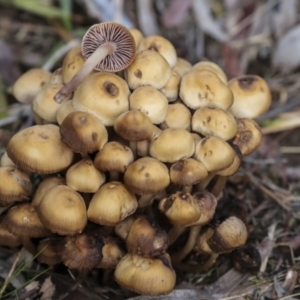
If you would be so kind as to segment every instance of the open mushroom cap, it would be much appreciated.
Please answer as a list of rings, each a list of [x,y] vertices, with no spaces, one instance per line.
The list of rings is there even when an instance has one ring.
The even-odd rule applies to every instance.
[[[179,94],[184,103],[189,107],[193,109],[197,109],[201,107],[208,107],[213,108],[217,107],[226,110],[232,105],[233,101],[233,94],[227,85],[223,83],[217,75],[211,71],[194,69],[190,71],[184,75],[181,81]]]
[[[191,63],[184,59],[179,57],[178,56],[177,61],[176,65],[173,68],[174,72],[175,70],[182,78],[192,67]]]
[[[63,121],[60,127],[61,140],[72,150],[77,153],[90,153],[98,151],[103,148],[108,139],[108,134],[106,129],[99,119],[89,113],[80,111],[74,111],[68,115]]]
[[[14,96],[19,102],[24,103],[31,103],[37,94],[42,88],[43,87],[50,82],[51,74],[51,73],[45,70],[41,69],[33,68],[35,69],[31,69],[25,73],[20,77],[18,79],[13,86],[13,88],[12,92]]]
[[[176,64],[177,62],[177,56],[176,51],[173,45],[165,38],[161,36],[155,35],[144,37],[141,41],[138,48],[138,51],[151,50],[157,51],[158,53],[164,57],[172,69]]]
[[[271,104],[272,98],[270,89],[268,85],[264,79],[256,75],[244,75],[239,77],[231,79],[228,85],[234,96],[234,100],[233,104],[230,109],[236,118],[256,118],[260,116],[266,112],[269,108]]]
[[[39,174],[46,174],[55,173],[64,170],[72,163],[74,154],[73,151],[62,142],[58,126],[50,124],[46,125],[37,125],[23,129],[14,135],[9,142],[6,150],[8,155],[13,162],[22,169],[28,172],[35,172]]]
[[[56,185],[48,190],[42,199],[37,209],[38,214],[42,222],[51,232],[56,233],[60,235],[73,235],[81,232],[85,227],[87,223],[87,216],[85,203],[81,195],[68,186],[62,185]]]
[[[228,82],[227,77],[224,71],[215,63],[207,61],[203,61],[199,62],[194,65],[193,65],[192,69],[207,70],[212,72],[216,74],[220,79],[223,83],[227,85]]]
[[[70,187],[77,191],[85,193],[95,193],[106,180],[105,174],[97,169],[94,165],[92,160],[88,158],[84,158],[69,168],[66,173],[66,184]]]
[[[116,181],[111,181],[101,186],[97,192],[93,196],[87,211],[88,217],[90,221],[98,224],[110,226],[114,226],[128,216],[132,214],[137,210],[138,204],[135,195],[127,189],[127,188],[123,183]]]
[[[230,111],[226,111],[219,108],[212,108],[204,107],[196,110],[192,118],[192,130],[197,132],[204,136],[216,136],[225,140],[229,140],[233,138],[236,134],[238,129],[237,127],[237,123],[234,117]]]
[[[33,190],[33,186],[30,180],[30,176],[21,170],[14,167],[6,166],[8,167],[0,167],[0,206],[5,206],[10,204],[14,202],[18,202],[28,200],[32,194]]]
[[[168,254],[165,254],[158,258],[148,258],[135,254],[128,254],[124,256],[116,267],[114,275],[117,283],[126,288],[140,294],[153,296],[167,294],[173,290],[176,280],[176,274],[172,267],[170,258]]]
[[[157,138],[152,141],[150,145],[150,155],[155,158],[163,162],[168,162],[172,163],[185,158],[191,157],[194,153],[195,147],[193,138],[191,134],[187,130],[179,128],[167,128],[160,133]]]
[[[129,110],[129,103],[128,99],[130,92],[127,83],[120,77],[112,73],[98,72],[88,76],[77,89],[74,94],[72,101],[74,110],[77,111],[83,111],[91,113],[96,117],[106,126],[112,126],[118,116],[124,112]]]
[[[130,109],[132,110],[136,109],[139,110],[147,115],[153,124],[158,124],[162,123],[165,119],[167,114],[168,104],[168,100],[166,96],[155,88],[151,86],[145,86],[137,88],[130,96],[129,101]]]
[[[132,63],[124,72],[125,78],[130,88],[134,90],[135,89],[142,86],[148,85],[152,86],[157,89],[160,89],[164,87],[170,79],[172,72],[171,68],[165,58],[155,51],[151,50],[144,50],[144,51],[137,53],[135,60]]]
[[[169,173],[167,167],[157,159],[149,157],[143,157],[130,164],[126,170],[124,176],[124,181],[129,190],[138,195],[153,194],[157,193],[163,190],[168,186],[170,182]]]

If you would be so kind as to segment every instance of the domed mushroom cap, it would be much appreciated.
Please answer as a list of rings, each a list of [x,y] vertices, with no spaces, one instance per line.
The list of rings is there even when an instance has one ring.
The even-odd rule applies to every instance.
[[[98,72],[88,76],[77,89],[74,94],[73,101],[73,107],[75,111],[83,111],[91,113],[96,117],[106,126],[112,126],[118,116],[124,112],[129,110],[129,103],[128,99],[130,92],[127,83],[120,77],[112,73]]]
[[[177,63],[176,64],[173,68],[174,72],[175,70],[182,78],[192,67],[192,65],[187,60],[178,57],[177,59]]]
[[[153,87],[151,86],[144,86],[138,88],[130,95],[129,100],[130,109],[132,110],[136,109],[146,114],[149,118],[153,124],[160,124],[165,120],[167,112],[168,106],[168,100],[165,95]]]
[[[20,77],[18,79],[15,83],[12,91],[13,95],[19,102],[24,103],[31,103],[35,97],[42,87],[49,83],[51,77],[51,73],[45,70],[41,69],[31,69],[25,73]]]
[[[156,139],[154,139],[150,145],[150,150],[149,152],[151,156],[163,162],[168,162],[172,163],[185,158],[191,157],[194,153],[195,147],[193,138],[191,134],[187,130],[179,128],[169,128],[164,130],[160,133]]]
[[[62,70],[62,76],[64,84],[68,83],[74,76],[84,64],[85,60],[82,54],[81,50],[81,46],[80,45],[71,49],[67,54],[63,61]]]
[[[228,81],[227,82],[227,77],[223,70],[216,64],[212,62],[206,61],[202,61],[197,63],[191,68],[194,69],[203,70],[207,70],[212,72],[216,74],[220,79],[223,83],[227,85]]]
[[[142,39],[143,39],[143,35],[140,30],[139,30],[135,28],[131,28],[127,30],[129,30],[129,31],[132,35],[134,39],[136,46],[137,49],[139,45]]]
[[[85,193],[95,193],[104,182],[105,182],[106,178],[104,173],[99,171],[94,165],[92,160],[88,158],[84,158],[69,168],[66,173],[66,184],[70,187],[77,191]]]
[[[107,130],[100,120],[95,117],[89,113],[78,111],[74,111],[67,116],[62,123],[60,127],[61,140],[76,153],[90,153],[98,151],[103,148],[104,144],[107,142],[108,136]]]
[[[162,163],[158,160],[150,157],[143,157],[130,164],[126,170],[124,176],[124,181],[129,190],[138,195],[153,194],[159,192],[163,190],[168,186],[170,182],[169,173],[167,167]]]
[[[130,229],[126,239],[126,245],[128,252],[135,254],[141,255],[144,257],[158,257],[166,253],[168,247],[169,241],[167,233],[163,229],[159,227],[154,223],[150,222],[148,218],[144,216],[140,216],[135,220]]]
[[[41,221],[39,217],[35,208],[29,203],[21,203],[11,208],[5,216],[4,221],[3,221],[6,225],[9,231],[14,234],[21,237],[29,237],[36,238],[41,237],[48,236],[50,232],[46,228]]]
[[[212,108],[217,107],[226,110],[232,105],[233,101],[233,94],[227,85],[222,82],[216,74],[210,71],[206,70],[200,70],[194,69],[184,75],[181,81],[179,94],[184,103],[189,107],[193,109],[197,109],[201,107],[208,107]]]
[[[134,161],[134,157],[132,151],[129,147],[122,144],[118,142],[112,141],[104,145],[103,149],[99,152],[97,154],[94,161],[94,164],[97,169],[104,172],[109,171],[121,172],[124,173],[129,164],[130,164]]]
[[[65,185],[65,178],[57,176],[52,176],[45,178],[38,186],[34,193],[31,204],[32,204],[33,207],[36,208],[38,207],[41,200],[48,190],[54,186],[59,185]]]
[[[169,102],[173,102],[177,100],[178,99],[180,80],[181,82],[181,77],[176,71],[172,70],[172,73],[170,78],[166,85],[162,88],[160,90],[167,98]]]
[[[217,137],[212,136],[203,139],[198,142],[196,146],[194,157],[196,160],[201,161],[209,172],[214,172],[225,169],[233,163],[235,156],[235,152],[229,144],[223,140]]]
[[[173,45],[165,38],[161,36],[155,35],[151,35],[153,36],[148,36],[142,39],[140,43],[138,48],[138,52],[146,50],[152,50],[156,51],[165,58],[168,63],[172,69],[176,65],[177,61],[177,56],[176,51]]]
[[[88,216],[88,219],[92,222],[103,225],[114,226],[128,216],[132,214],[137,210],[138,204],[135,195],[129,191],[123,183],[115,181],[111,181],[111,182],[104,184],[93,196],[91,201],[87,212]]]
[[[258,148],[260,144],[262,139],[262,135],[261,130],[259,126],[254,120],[250,119],[238,119],[237,122],[238,127],[238,131],[234,140],[233,139],[233,143],[237,145],[241,151],[242,155],[245,156],[249,155],[253,152]]]
[[[84,36],[82,40],[82,53],[86,60],[92,54],[102,45],[108,42],[112,42],[115,46],[115,51],[110,54],[104,58],[101,62],[100,61],[94,69],[98,71],[103,71],[116,72],[124,69],[131,64],[135,56],[136,50],[135,40],[130,32],[123,26],[117,23],[111,22],[103,22],[98,24],[91,26]]]
[[[74,154],[71,149],[62,142],[58,126],[50,124],[45,125],[37,125],[23,129],[14,135],[9,142],[7,148],[7,153],[10,159],[18,166],[22,169],[28,172],[35,172],[39,174],[46,174],[55,173],[64,170],[72,163]]]
[[[165,254],[159,258],[145,258],[139,255],[133,254],[127,254],[122,259],[117,266],[114,275],[117,283],[126,288],[142,295],[151,295],[151,296],[167,294],[173,290],[176,282],[176,274],[172,267],[169,255]]]
[[[14,167],[6,166],[8,167],[0,167],[0,206],[5,206],[10,204],[16,201],[20,202],[21,201],[28,200],[32,194],[33,190],[33,186],[28,175],[24,172]]]
[[[238,129],[236,121],[234,117],[231,112],[223,110],[219,108],[212,108],[204,107],[196,110],[192,118],[192,130],[197,132],[204,136],[216,136],[225,140],[232,139],[236,134]]]
[[[269,108],[271,104],[272,99],[271,92],[268,85],[264,79],[258,76],[254,75],[245,75],[231,79],[228,85],[232,92],[234,96],[234,100],[233,104],[230,109],[236,118],[256,118],[260,116],[266,112]]]
[[[81,195],[68,186],[62,185],[57,185],[48,190],[42,199],[37,209],[38,214],[43,224],[52,232],[56,233],[60,235],[73,235],[81,232],[85,228],[87,221],[87,216],[85,203]]]
[[[161,89],[165,86],[171,77],[172,71],[168,63],[165,58],[155,51],[151,50],[145,50],[138,53],[135,59],[131,65],[124,71],[125,78],[128,83],[129,87],[134,90],[135,89],[142,86],[148,85],[152,86],[157,89]]]

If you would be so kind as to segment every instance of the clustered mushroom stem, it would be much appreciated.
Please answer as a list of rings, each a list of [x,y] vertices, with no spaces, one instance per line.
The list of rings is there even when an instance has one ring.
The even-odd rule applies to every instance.
[[[182,188],[182,192],[189,193],[191,193],[193,188],[193,185],[189,185],[191,186],[183,186]]]
[[[21,237],[21,242],[24,248],[33,255],[36,255],[37,251],[36,247],[33,243],[29,237]]]
[[[81,69],[77,72],[70,82],[69,82],[61,89],[59,91],[55,96],[54,98],[57,103],[62,103],[62,101],[74,91],[91,72],[93,71],[97,64],[107,57],[109,54],[113,53],[116,49],[115,43],[109,42],[107,42],[103,44],[91,55],[88,58]]]
[[[118,181],[119,179],[119,172],[115,171],[111,171],[109,172],[110,176],[110,181]]]
[[[197,184],[195,189],[196,189],[197,193],[198,192],[204,191],[210,182],[214,177],[215,176],[215,172],[211,172],[205,179],[201,181]]]
[[[134,142],[130,141],[129,144],[129,146],[132,151],[134,159],[136,159],[137,155],[137,142]]]
[[[226,184],[227,178],[227,176],[218,176],[218,177],[215,184],[211,190],[211,193],[216,197],[220,196],[219,195],[222,191]]]
[[[177,239],[185,230],[185,227],[177,226],[173,226],[169,232],[168,231],[169,241],[169,245],[172,245]]]
[[[146,195],[142,195],[138,201],[138,204],[139,208],[144,208],[150,205],[151,203],[152,197],[153,199],[154,194],[144,194]]]
[[[189,237],[188,240],[183,248],[178,252],[173,255],[172,254],[171,260],[172,258],[172,262],[179,262],[183,260],[193,249],[196,243],[198,235],[199,235],[201,228],[201,226],[195,226],[190,229]]]

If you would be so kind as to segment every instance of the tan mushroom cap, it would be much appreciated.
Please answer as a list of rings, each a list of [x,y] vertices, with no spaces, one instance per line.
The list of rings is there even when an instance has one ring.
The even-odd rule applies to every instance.
[[[216,74],[210,71],[206,70],[202,70],[194,69],[184,75],[181,81],[179,94],[184,103],[189,107],[193,109],[197,109],[201,107],[208,107],[212,108],[217,107],[226,110],[232,105],[233,101],[233,94],[227,85],[222,82]]]
[[[269,108],[271,104],[272,98],[270,89],[268,85],[264,79],[256,75],[244,75],[239,77],[231,79],[228,85],[232,92],[234,96],[234,100],[233,104],[230,109],[236,118],[256,118],[260,116],[266,112]]]
[[[188,186],[193,185],[197,183],[202,180],[208,176],[208,172],[203,163],[200,162],[192,158],[186,158],[188,159],[183,159],[173,164],[172,165],[170,169],[170,178],[172,183],[176,185],[184,186]]]
[[[163,129],[172,128],[181,128],[190,131],[191,127],[191,118],[192,118],[190,110],[183,104],[181,103],[176,103],[172,104],[169,104],[165,121],[159,126]]]
[[[87,221],[87,216],[85,203],[81,195],[68,186],[62,185],[58,185],[49,189],[42,199],[37,209],[38,214],[42,222],[51,232],[56,233],[60,235],[73,235],[82,232],[86,225]]]
[[[56,123],[57,117],[56,119],[58,108],[59,110],[60,104],[55,101],[53,99],[56,93],[61,89],[63,85],[59,84],[48,84],[39,91],[35,97],[32,103],[32,108],[35,113],[44,120],[48,121],[49,122]],[[68,101],[69,97],[65,99]]]
[[[139,110],[147,115],[153,124],[158,124],[162,123],[165,119],[167,114],[168,104],[168,100],[166,96],[155,88],[151,86],[144,86],[140,87],[133,91],[129,98],[129,105],[131,110]]]
[[[21,246],[22,243],[21,238],[16,235],[11,233],[8,229],[6,225],[3,221],[3,218],[0,222],[0,245],[3,246],[13,248]]]
[[[136,45],[136,49],[137,49],[142,39],[144,38],[143,35],[140,30],[139,30],[135,28],[132,28],[128,29],[129,31],[132,35],[134,39]]]
[[[73,107],[75,111],[83,111],[91,113],[96,117],[106,126],[112,126],[118,116],[124,112],[129,110],[129,103],[128,99],[130,92],[127,83],[120,77],[112,73],[98,72],[88,76],[77,89],[74,94],[73,101]]]
[[[116,181],[111,181],[111,182],[104,184],[93,196],[88,209],[88,219],[92,222],[103,225],[114,226],[128,216],[132,214],[136,211],[138,204],[135,195],[127,189],[127,188],[123,183]]]
[[[32,204],[33,207],[36,208],[38,207],[41,200],[48,190],[54,186],[59,185],[65,185],[65,178],[63,177],[55,176],[51,176],[46,178],[38,185],[38,186],[34,193],[31,204]]]
[[[191,63],[184,59],[179,57],[178,56],[177,61],[176,65],[173,68],[174,72],[175,71],[182,77],[188,72],[189,72],[192,67]]]
[[[244,118],[246,119],[238,119],[237,122],[238,127],[238,131],[234,140],[233,139],[233,143],[237,145],[241,151],[242,155],[245,156],[249,155],[257,149],[261,143],[262,138],[262,134],[261,130],[259,126],[254,120]]]
[[[126,170],[124,176],[124,181],[129,190],[138,195],[153,194],[157,193],[163,190],[168,186],[170,182],[169,173],[167,167],[157,159],[150,157],[143,157],[130,164]]]
[[[127,236],[126,241],[126,246],[129,253],[141,255],[144,257],[158,257],[166,253],[168,247],[169,241],[167,233],[161,228],[157,225],[149,220],[146,216],[139,216],[134,222],[131,227]]]
[[[115,234],[121,238],[121,239],[126,240],[127,236],[132,225],[136,219],[137,217],[138,216],[134,214],[127,217],[117,224],[116,225],[114,229]]]
[[[38,245],[37,248],[37,253],[40,253],[37,257],[38,262],[41,263],[46,264],[50,266],[53,266],[62,262],[61,258],[60,251],[63,245],[61,239],[57,238],[46,238],[48,239],[41,240]]]
[[[194,198],[191,194],[179,191],[171,195],[160,200],[159,205],[159,210],[163,212],[172,224],[176,226],[189,226],[197,221],[200,217],[201,211]]]
[[[230,166],[233,162],[235,157],[235,153],[231,146],[225,141],[217,137],[212,136],[203,139],[197,143],[194,156],[195,160],[201,161],[209,172],[214,172],[222,170]]]
[[[5,216],[4,221],[3,221],[6,225],[9,231],[14,234],[20,237],[26,237],[35,238],[48,236],[50,232],[46,228],[40,219],[35,208],[29,203],[21,203],[11,208]]]
[[[61,125],[61,124],[67,115],[74,111],[73,104],[72,105],[72,100],[68,100],[63,102],[59,105],[56,116],[56,120],[59,125]]]
[[[150,145],[150,155],[155,158],[163,162],[168,162],[172,163],[182,159],[190,157],[194,154],[195,148],[194,141],[192,135],[187,130],[179,128],[167,128],[160,133],[156,139],[154,139]]]
[[[172,72],[171,68],[165,58],[155,51],[151,50],[144,50],[144,51],[137,53],[135,60],[132,63],[124,72],[125,78],[130,88],[134,90],[135,89],[142,86],[148,85],[152,86],[157,89],[163,88],[168,82],[171,76]]]
[[[30,180],[30,176],[21,170],[20,170],[15,167],[7,166],[5,167],[0,167],[0,206],[5,206],[17,201],[19,202],[21,201],[28,200],[32,194],[33,190],[33,186]]]
[[[176,274],[172,267],[169,255],[166,254],[159,258],[145,258],[139,255],[133,254],[127,254],[120,261],[115,270],[114,276],[117,283],[126,288],[140,294],[153,296],[167,294],[173,290],[176,282]]]
[[[212,62],[206,61],[202,61],[197,63],[192,67],[192,69],[207,70],[212,72],[216,74],[220,79],[223,83],[227,85],[228,82],[227,77],[224,71],[216,64]]]
[[[58,68],[52,73],[49,84],[52,85],[57,85],[55,84],[62,85],[64,84],[62,76],[62,67]]]
[[[7,147],[7,154],[13,162],[24,170],[30,172],[35,172],[39,174],[46,174],[55,173],[64,170],[72,163],[74,154],[61,140],[58,126],[50,124],[46,125],[37,125],[21,130],[12,137]]]
[[[219,108],[212,108],[204,107],[196,110],[192,118],[192,130],[197,132],[204,136],[216,136],[225,140],[229,140],[233,138],[236,134],[238,129],[237,127],[237,123],[234,117],[230,111],[226,111]]]
[[[51,73],[45,70],[41,69],[38,69],[34,68],[36,69],[31,69],[25,73],[20,77],[18,79],[13,86],[13,90],[12,91],[13,95],[19,102],[24,103],[31,103],[35,97],[42,87],[49,83],[51,77]]]
[[[61,140],[76,153],[90,153],[98,151],[103,148],[108,139],[108,134],[106,129],[99,119],[89,113],[79,111],[75,111],[66,116],[60,127]]]
[[[81,51],[81,47],[80,45],[71,49],[68,53],[64,59],[62,67],[62,76],[64,84],[68,83],[70,81],[83,65],[85,61]]]
[[[168,63],[172,69],[176,65],[177,61],[177,56],[176,51],[174,47],[169,40],[161,36],[155,35],[151,35],[153,36],[148,36],[142,39],[140,43],[138,48],[138,52],[140,52],[146,50],[152,50],[156,51],[165,58]]]
[[[242,154],[238,146],[234,144],[231,144],[231,146],[235,152],[235,156],[232,164],[228,167],[227,168],[217,172],[217,175],[224,176],[231,176],[237,172],[242,162],[243,155]]]
[[[104,145],[103,149],[99,152],[97,154],[94,161],[94,164],[97,169],[104,172],[109,171],[116,172],[120,172],[124,173],[129,164],[130,164],[134,161],[134,157],[132,151],[129,147],[122,144],[118,142],[112,141]]]
[[[172,73],[170,78],[166,85],[161,89],[160,90],[167,98],[169,102],[173,102],[177,100],[178,99],[180,80],[181,82],[181,77],[176,71],[172,70]]]
[[[80,192],[87,193],[95,193],[106,180],[105,174],[97,169],[94,165],[92,160],[88,158],[84,158],[69,168],[66,173],[66,184],[73,189]]]

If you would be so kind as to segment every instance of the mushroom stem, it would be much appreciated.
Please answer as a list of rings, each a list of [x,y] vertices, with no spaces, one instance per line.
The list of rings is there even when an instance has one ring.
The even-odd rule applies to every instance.
[[[110,171],[109,174],[110,181],[118,181],[119,179],[119,172],[115,171]]]
[[[214,177],[215,176],[215,172],[210,172],[208,176],[203,180],[198,183],[195,188],[196,191],[199,192],[204,191],[210,182]]]
[[[178,252],[171,256],[172,262],[176,262],[175,263],[182,261],[193,249],[196,243],[197,239],[198,236],[201,229],[201,226],[195,226],[190,229],[189,237],[188,240],[183,248]]]
[[[181,226],[173,226],[169,232],[168,231],[169,241],[169,245],[172,245],[177,239],[185,230],[185,227]]]
[[[129,146],[132,151],[134,158],[135,160],[137,156],[137,142],[134,142],[130,141],[129,144]]]
[[[23,237],[19,237],[21,238],[21,242],[24,248],[33,255],[36,255],[37,251],[37,249],[35,245],[33,243],[29,237],[25,237],[25,236]]]
[[[207,271],[216,261],[217,257],[218,259],[219,254],[211,254],[209,258],[202,264],[191,265],[184,263],[181,262],[173,263],[173,266],[178,269],[185,272],[198,273]]]
[[[193,188],[193,185],[188,185],[190,186],[183,186],[182,188],[182,192],[189,193],[191,193]]]
[[[116,50],[116,44],[111,42],[107,42],[103,44],[91,55],[88,58],[81,69],[77,72],[70,82],[69,82],[61,89],[57,93],[54,98],[57,103],[62,103],[62,101],[74,91],[91,72],[93,71],[97,64],[107,57],[108,55],[112,53]]]
[[[218,177],[215,184],[211,190],[211,193],[216,197],[220,196],[219,195],[222,191],[225,186],[227,180],[227,176],[218,176]]]
[[[142,195],[139,199],[138,202],[138,206],[139,208],[143,208],[148,206],[150,205],[153,198],[154,194],[144,194],[146,195]]]

